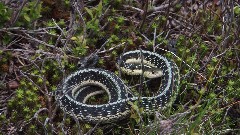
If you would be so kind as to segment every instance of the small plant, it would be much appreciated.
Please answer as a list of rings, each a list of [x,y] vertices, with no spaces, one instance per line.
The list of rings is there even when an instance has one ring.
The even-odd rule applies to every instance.
[[[41,2],[39,3],[36,2],[38,1],[32,1],[28,3],[27,2],[27,6],[24,6],[21,13],[20,12],[20,17],[16,24],[18,26],[25,26],[26,24],[26,27],[29,27],[32,22],[37,20],[37,19],[41,17],[41,10],[42,6]]]
[[[139,106],[139,101],[134,101],[136,102],[128,102],[129,106],[130,104],[132,109],[131,112],[131,116],[129,116],[135,120],[138,125],[139,122],[140,124],[141,118],[142,120],[141,115],[143,112],[144,111],[143,108],[139,108],[138,104]]]
[[[10,19],[11,10],[1,2],[0,3],[0,19],[1,17],[0,22],[0,28],[2,28]]]

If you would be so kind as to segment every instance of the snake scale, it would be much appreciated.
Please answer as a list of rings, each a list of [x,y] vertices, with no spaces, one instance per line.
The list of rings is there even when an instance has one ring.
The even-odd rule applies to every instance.
[[[115,122],[128,117],[130,113],[131,109],[131,105],[128,103],[138,100],[140,101],[140,106],[143,107],[145,113],[150,113],[166,107],[170,105],[174,100],[178,89],[180,77],[179,76],[179,70],[176,64],[161,55],[153,52],[141,50],[137,50],[133,51],[130,51],[123,54],[118,61],[118,66],[122,72],[131,75],[139,75],[143,74],[146,78],[154,78],[161,77],[159,92],[151,97],[141,97],[135,96],[129,92],[128,88],[120,78],[116,75],[110,71],[98,68],[83,68],[71,74],[64,80],[62,86],[57,90],[62,92],[57,94],[56,99],[60,103],[60,108],[70,115],[75,117],[82,121],[90,123],[102,123]],[[104,91],[107,93],[109,98],[108,103],[97,105],[86,104],[86,100],[91,96],[96,95]]]

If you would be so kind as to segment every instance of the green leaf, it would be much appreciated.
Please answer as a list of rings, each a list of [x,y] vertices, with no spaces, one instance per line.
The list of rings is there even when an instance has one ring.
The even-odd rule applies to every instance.
[[[92,10],[91,10],[86,7],[85,8],[85,9],[87,12],[91,17],[93,20],[93,17]]]
[[[77,40],[77,37],[73,37],[75,36],[71,37],[71,40],[75,40],[73,41]]]
[[[26,14],[24,14],[24,19],[29,22],[30,22],[30,17]]]
[[[98,5],[97,10],[99,14],[99,16],[101,16],[103,7],[102,2],[101,0]]]
[[[234,9],[234,14],[239,15],[240,13],[240,6],[235,6]]]

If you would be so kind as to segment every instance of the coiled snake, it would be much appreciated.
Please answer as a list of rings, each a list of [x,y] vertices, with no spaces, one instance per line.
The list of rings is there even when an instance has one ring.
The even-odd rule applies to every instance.
[[[179,70],[175,63],[160,55],[149,51],[139,50],[125,52],[118,61],[118,67],[125,73],[129,75],[138,75],[142,74],[146,77],[151,78],[161,77],[161,83],[158,94],[154,96],[150,97],[138,97],[131,94],[130,93],[127,87],[124,83],[118,76],[111,72],[103,69],[95,68],[89,68],[81,69],[68,76],[64,81],[61,88],[59,89],[60,93],[56,96],[56,100],[59,101],[60,107],[66,112],[70,115],[75,117],[83,121],[91,123],[102,123],[115,122],[119,120],[123,119],[129,116],[131,107],[128,102],[133,102],[139,99],[140,103],[139,102],[140,106],[144,108],[144,112],[149,113],[153,112],[159,109],[162,109],[171,104],[175,97],[179,84]],[[103,104],[99,105],[95,105],[87,104],[86,101],[90,96],[95,95],[102,92],[98,90],[95,90],[100,88],[108,94],[109,98],[108,103]],[[144,69],[144,72],[141,70]]]

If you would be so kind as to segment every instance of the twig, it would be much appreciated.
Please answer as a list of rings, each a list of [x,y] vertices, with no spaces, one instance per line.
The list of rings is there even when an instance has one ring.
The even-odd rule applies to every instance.
[[[102,51],[98,52],[98,54],[102,54],[110,52],[119,47],[120,47],[126,43],[127,42],[124,42],[120,44],[110,48],[107,50]]]
[[[141,64],[141,68],[142,72],[140,78],[140,83],[139,92],[139,96],[141,96],[143,96],[143,92],[142,94],[143,89],[144,85],[143,87],[144,75],[143,77],[145,69],[144,67],[144,63],[143,62],[144,56],[141,49],[140,50]],[[141,116],[141,112],[140,114],[139,109],[136,110],[140,118],[141,122],[143,122],[143,120]],[[138,100],[139,105],[141,103],[140,99],[142,98],[139,97]],[[142,129],[142,124],[140,124],[141,126]]]
[[[56,41],[54,46],[58,46],[57,45],[61,39],[63,35],[65,37],[67,36],[65,35],[63,29],[62,31],[62,27],[61,29],[60,26],[56,23],[55,19],[52,19],[57,28],[61,31],[61,35],[59,36],[58,37]]]
[[[91,135],[96,128],[98,127],[99,123],[99,121],[95,126],[88,131],[85,135]]]
[[[67,135],[67,131],[64,130],[64,123],[66,119],[66,113],[64,112],[63,120],[62,121],[60,125],[62,132],[64,135]]]
[[[39,114],[40,113],[43,111],[48,111],[48,109],[46,108],[40,108],[36,113],[35,111],[34,118],[37,119]]]
[[[154,32],[153,45],[153,52],[155,52],[155,47],[156,35],[156,27],[154,28]]]
[[[143,6],[144,10],[142,11],[144,11],[142,16],[143,16],[142,22],[141,22],[139,30],[142,31],[142,29],[146,20],[146,17],[148,8],[148,4],[149,4],[148,0],[144,0],[143,4],[144,2],[144,8]]]
[[[78,135],[83,135],[83,133],[80,127],[80,125],[79,121],[76,116],[75,116],[73,112],[71,112],[74,119],[77,125],[78,129]]]
[[[16,10],[18,11],[13,12],[13,13],[12,17],[11,15],[10,26],[14,25],[17,20],[18,19],[21,12],[23,8],[28,1],[29,0],[24,0],[21,4],[21,6]]]
[[[131,6],[127,5],[123,5],[124,8],[131,9],[135,10],[141,13],[142,14],[145,12],[141,9]]]
[[[165,1],[165,3],[162,4],[163,4],[157,7],[154,7],[152,9],[149,9],[148,13],[157,12],[157,11],[162,11],[165,10],[166,8],[169,8],[170,6],[175,6],[177,3],[179,3],[179,0],[176,0],[172,2],[171,0],[169,0],[169,2],[171,2],[171,5],[170,5],[170,3],[167,3],[168,1]]]
[[[84,31],[83,29],[84,33],[84,39],[86,36],[86,24],[83,18],[82,13],[82,12],[84,8],[84,4],[83,0],[78,0],[77,4],[76,1],[74,5],[74,6],[76,10],[79,15],[80,19],[79,17],[81,23],[83,24],[83,27]]]
[[[43,93],[45,92],[43,91],[42,90],[34,81],[33,82],[31,78],[30,78],[26,75],[25,75],[23,71],[19,70],[20,73],[25,77],[32,83]]]

